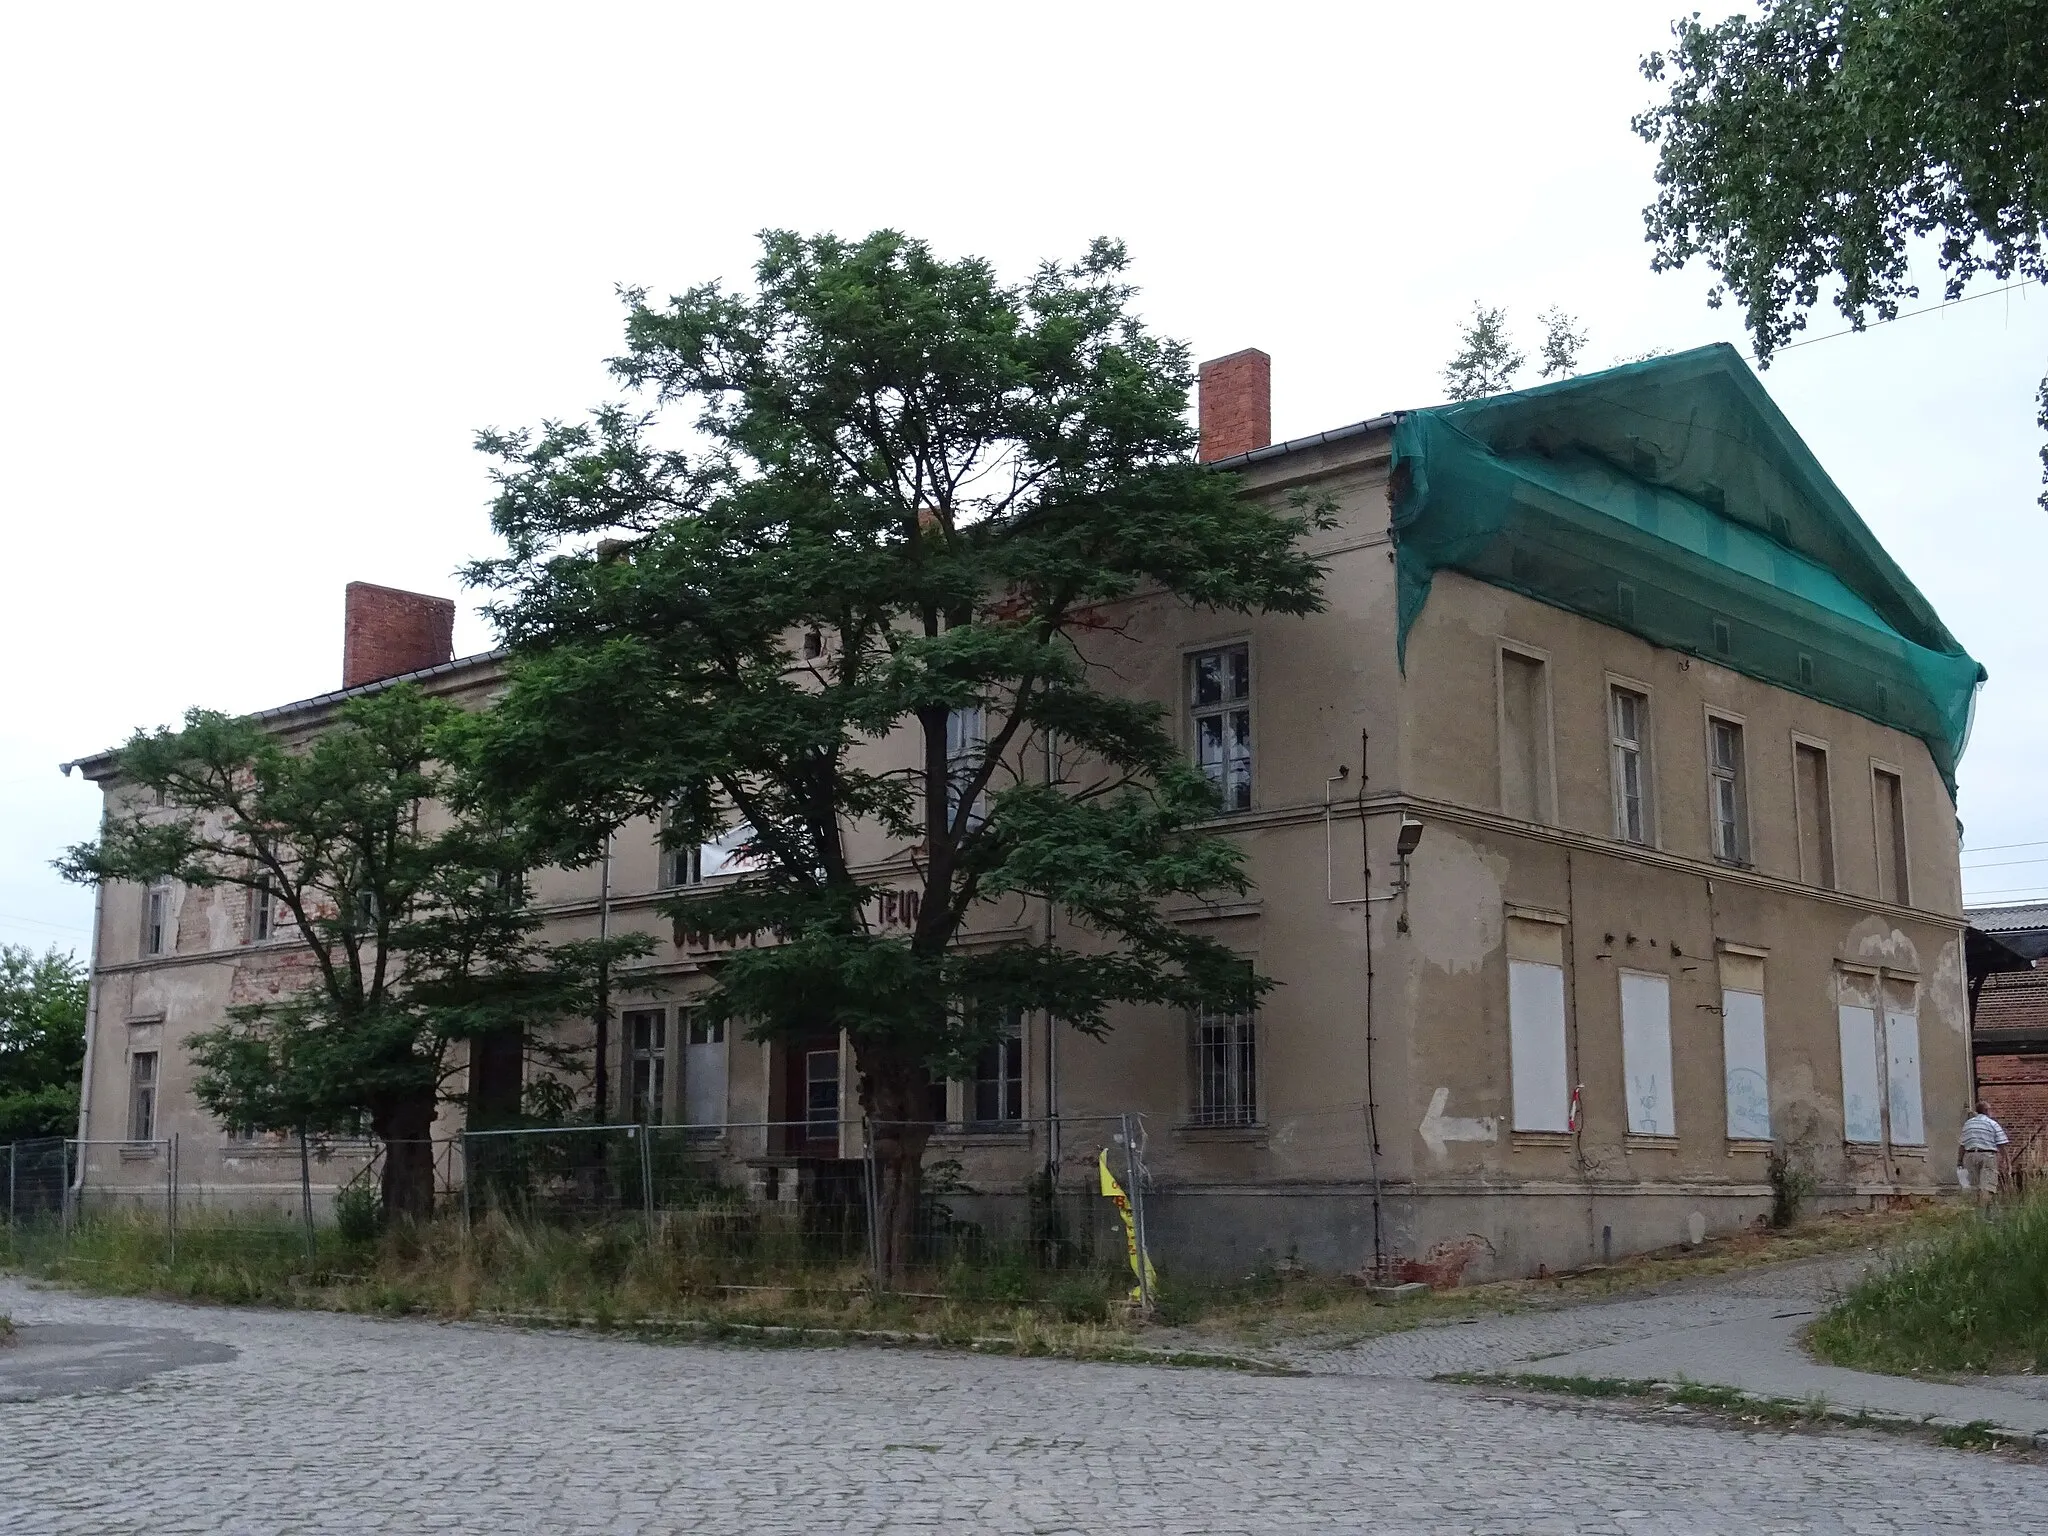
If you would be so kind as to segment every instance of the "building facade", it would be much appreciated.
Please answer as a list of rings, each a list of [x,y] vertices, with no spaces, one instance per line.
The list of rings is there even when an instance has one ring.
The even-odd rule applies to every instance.
[[[1088,641],[1133,694],[1161,702],[1218,786],[1254,885],[1248,897],[1173,912],[1225,941],[1279,983],[1256,1011],[1125,1009],[1099,1040],[1031,1016],[963,1082],[934,1085],[935,1157],[956,1160],[970,1189],[1012,1192],[1049,1167],[1062,1187],[1084,1189],[1126,1115],[1142,1129],[1152,1243],[1164,1263],[1231,1273],[1271,1262],[1472,1279],[1564,1268],[1740,1228],[1770,1209],[1772,1151],[1811,1171],[1823,1204],[1869,1203],[1952,1185],[1950,1151],[1972,1084],[1952,772],[1977,674],[1727,348],[1713,348],[1485,403],[1487,417],[1412,412],[1270,445],[1264,355],[1243,353],[1203,369],[1204,455],[1276,502],[1307,489],[1335,509],[1310,546],[1326,564],[1326,611],[1309,618],[1217,616],[1141,593]],[[862,1145],[849,1050],[837,1039],[767,1045],[718,1032],[692,1008],[719,956],[658,908],[688,886],[737,878],[729,846],[663,851],[657,826],[622,827],[602,868],[536,874],[531,893],[558,937],[642,927],[658,947],[622,984],[609,1043],[614,1115],[680,1125],[757,1198],[802,1198],[807,1173],[844,1165]],[[142,1186],[175,1133],[183,1184],[229,1203],[296,1197],[297,1148],[231,1140],[193,1104],[181,1041],[241,997],[290,984],[294,946],[238,893],[109,887],[101,894],[82,1137],[130,1142],[87,1159],[89,1192]],[[501,675],[495,655],[455,661],[416,601],[352,591],[351,645],[441,694],[483,703]],[[1022,899],[985,915],[973,942],[1030,942],[1061,917]],[[270,712],[280,732],[315,732],[344,693]],[[875,837],[862,850],[883,885],[908,855]],[[115,800],[125,794],[106,754],[80,764]],[[906,925],[912,892],[880,899],[873,920]],[[330,1188],[360,1150],[342,1147],[320,1178]]]

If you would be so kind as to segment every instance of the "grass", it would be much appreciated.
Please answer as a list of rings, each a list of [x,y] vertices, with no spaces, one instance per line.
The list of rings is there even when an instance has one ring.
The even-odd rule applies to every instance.
[[[1632,1293],[1772,1264],[1909,1243],[1950,1229],[1959,1217],[1947,1207],[1905,1206],[1891,1209],[1829,1213],[1806,1219],[1787,1231],[1751,1230],[1691,1246],[1659,1250],[1572,1272],[1467,1286],[1394,1305],[1378,1305],[1361,1287],[1342,1278],[1267,1274],[1181,1299],[1178,1316],[1172,1304],[1162,1309],[1162,1321],[1181,1324],[1188,1337],[1251,1348],[1296,1342],[1337,1347],[1389,1333],[1481,1315],[1548,1308]]]
[[[2048,1370],[2048,1199],[2003,1208],[1990,1222],[1968,1216],[1907,1249],[1891,1267],[1864,1280],[1808,1332],[1814,1351],[1834,1364],[1894,1373],[2027,1372]]]
[[[1681,1406],[1731,1424],[1791,1431],[1824,1426],[1867,1429],[1927,1439],[1946,1447],[1979,1451],[2026,1452],[2035,1449],[2032,1436],[2002,1429],[1987,1419],[1959,1425],[1939,1426],[1920,1420],[1833,1407],[1823,1393],[1796,1400],[1682,1380],[1676,1382],[1516,1373],[1452,1373],[1435,1379],[1456,1384],[1498,1387],[1591,1399],[1651,1401]]]

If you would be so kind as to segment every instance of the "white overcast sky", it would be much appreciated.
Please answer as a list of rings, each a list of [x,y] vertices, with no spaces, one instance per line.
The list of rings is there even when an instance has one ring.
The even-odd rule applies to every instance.
[[[622,282],[667,292],[713,277],[744,280],[761,227],[857,234],[890,225],[1020,273],[1106,232],[1129,242],[1150,320],[1208,356],[1257,345],[1274,355],[1275,434],[1290,437],[1441,398],[1438,371],[1473,300],[1505,304],[1530,342],[1539,310],[1561,303],[1592,330],[1590,359],[1741,338],[1736,318],[1704,307],[1705,275],[1652,276],[1640,228],[1652,158],[1627,125],[1649,96],[1636,62],[1696,0],[1565,4],[955,4],[12,6],[0,14],[0,676],[0,942],[85,946],[92,902],[47,866],[96,824],[98,793],[55,766],[196,706],[260,709],[338,684],[343,583],[354,578],[461,597],[460,652],[492,643],[452,571],[488,546],[486,474],[471,433],[581,411],[604,396]],[[2040,513],[2031,395],[2048,361],[2048,295],[2031,289],[1787,352],[1764,381],[1866,518],[1991,676],[1961,778],[1973,893],[2048,894]]]

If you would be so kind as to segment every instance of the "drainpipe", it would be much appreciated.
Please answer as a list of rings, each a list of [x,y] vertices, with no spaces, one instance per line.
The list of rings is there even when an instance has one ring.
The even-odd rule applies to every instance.
[[[81,1072],[81,1087],[77,1139],[81,1145],[78,1167],[72,1187],[72,1198],[82,1191],[85,1166],[84,1144],[89,1138],[95,1052],[101,986],[99,965],[105,881],[96,881],[89,967],[88,1003],[85,1027],[85,1049]],[[72,764],[65,764],[62,770],[68,778]],[[103,805],[102,830],[105,824],[105,813]]]
[[[596,995],[593,1013],[595,1035],[594,1106],[594,1123],[606,1123],[609,1111],[608,1061],[610,1009],[608,956],[601,954],[598,963]],[[599,920],[599,939],[602,946],[609,938],[610,874],[612,835],[609,831],[606,835],[600,869]]]
[[[1058,1022],[1048,1009],[1046,1016],[1046,1106],[1048,1122],[1047,1159],[1049,1193],[1056,1193],[1062,1148],[1061,1144],[1058,1089]],[[1045,737],[1045,760],[1046,782],[1050,790],[1057,778],[1056,746],[1053,732],[1048,730]],[[1048,896],[1045,905],[1045,940],[1048,951],[1052,948],[1056,931],[1056,903]]]

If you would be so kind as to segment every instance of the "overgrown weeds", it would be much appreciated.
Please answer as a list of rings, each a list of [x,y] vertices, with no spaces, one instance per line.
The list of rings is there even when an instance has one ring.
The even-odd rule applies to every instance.
[[[1992,1221],[1965,1215],[1907,1249],[1892,1266],[1865,1279],[1808,1332],[1813,1349],[1832,1363],[1894,1373],[2048,1370],[2048,1200],[2034,1200],[2000,1210]]]

